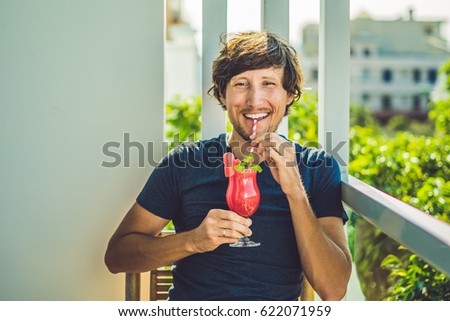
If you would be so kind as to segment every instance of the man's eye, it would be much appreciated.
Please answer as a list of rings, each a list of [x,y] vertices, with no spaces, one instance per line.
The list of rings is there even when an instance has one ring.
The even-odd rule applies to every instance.
[[[235,83],[235,86],[238,87],[242,87],[246,86],[246,83],[242,82],[239,82]]]
[[[263,83],[265,86],[271,86],[276,84],[274,82],[266,81]]]

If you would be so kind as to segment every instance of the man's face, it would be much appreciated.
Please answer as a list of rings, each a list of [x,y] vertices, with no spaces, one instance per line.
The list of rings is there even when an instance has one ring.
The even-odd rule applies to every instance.
[[[221,100],[222,104],[226,106],[229,116],[230,121],[233,126],[232,140],[248,141],[252,131],[254,119],[258,119],[257,128],[257,136],[270,132],[275,132],[285,113],[286,106],[292,102],[293,96],[288,94],[282,85],[283,77],[283,68],[271,68],[246,71],[231,78],[226,89],[225,96]]]

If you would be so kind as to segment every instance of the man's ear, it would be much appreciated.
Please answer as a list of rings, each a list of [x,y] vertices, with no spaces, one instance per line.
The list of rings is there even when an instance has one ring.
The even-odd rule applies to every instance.
[[[220,102],[224,110],[228,109],[226,108],[225,97],[221,95],[220,98]]]
[[[291,95],[288,95],[287,104],[285,105],[291,105],[294,99],[294,95],[293,94],[289,94]]]

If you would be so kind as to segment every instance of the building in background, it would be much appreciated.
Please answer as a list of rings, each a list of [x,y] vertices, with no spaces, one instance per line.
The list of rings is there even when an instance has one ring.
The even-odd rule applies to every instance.
[[[201,78],[200,71],[201,63],[195,39],[196,30],[191,27],[185,20],[182,9],[182,0],[169,0],[167,2],[166,15],[166,26],[165,67],[165,100],[169,101],[177,95],[183,97],[187,97],[201,94]]]
[[[376,116],[383,120],[395,114],[401,113],[417,118],[426,118],[430,96],[437,84],[438,72],[441,64],[450,57],[446,39],[442,37],[440,32],[441,26],[445,21],[419,21],[414,19],[412,9],[406,19],[400,18],[393,21],[382,21],[371,19],[368,14],[364,13],[350,23],[351,33],[351,102],[366,105],[371,108]],[[303,31],[303,46],[301,52],[306,85],[316,91],[318,83],[318,43],[319,28],[317,24],[306,25]]]

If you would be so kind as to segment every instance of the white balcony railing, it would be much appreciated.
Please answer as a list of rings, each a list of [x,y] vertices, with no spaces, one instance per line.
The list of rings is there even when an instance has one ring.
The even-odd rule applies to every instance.
[[[344,203],[348,206],[355,212],[382,231],[392,239],[405,246],[439,270],[450,276],[450,224],[439,220],[393,197],[374,188],[349,175],[348,183],[344,183],[342,193]]]

